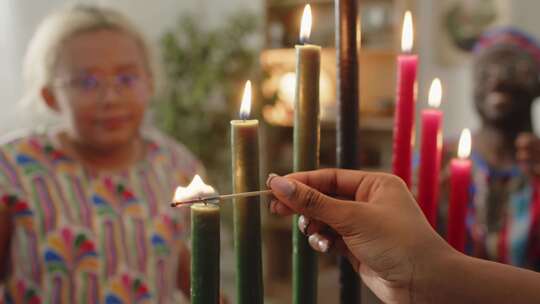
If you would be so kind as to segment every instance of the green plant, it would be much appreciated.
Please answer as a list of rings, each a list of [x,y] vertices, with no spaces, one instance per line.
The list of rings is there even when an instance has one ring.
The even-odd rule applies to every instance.
[[[213,29],[205,29],[194,16],[186,15],[181,17],[177,27],[165,34],[161,39],[162,56],[165,78],[163,91],[155,105],[156,120],[160,128],[187,146],[206,166],[209,181],[219,189],[230,190],[230,145],[228,140],[229,122],[232,117],[237,117],[242,87],[245,80],[254,74],[257,67],[257,57],[258,51],[252,42],[257,34],[257,16],[246,12],[230,16],[221,27]]]

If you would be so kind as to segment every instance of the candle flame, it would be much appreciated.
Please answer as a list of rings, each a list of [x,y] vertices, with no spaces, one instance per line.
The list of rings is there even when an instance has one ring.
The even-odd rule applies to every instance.
[[[413,47],[413,41],[414,37],[413,30],[413,24],[412,15],[410,11],[406,11],[404,16],[402,32],[402,38],[401,43],[402,51],[405,52],[411,52]]]
[[[300,40],[300,41],[304,43],[308,41],[310,37],[312,25],[312,20],[311,5],[307,4],[304,9],[301,21]]]
[[[439,78],[435,78],[432,83],[429,92],[428,104],[432,107],[437,108],[440,106],[442,97],[442,86],[441,82]]]
[[[176,190],[174,195],[173,202],[180,202],[192,199],[208,197],[217,194],[214,188],[204,183],[204,182],[199,175],[195,175],[193,179],[190,184],[186,187],[179,186]]]
[[[361,20],[360,13],[357,18],[357,27],[356,31],[357,37],[357,46],[358,50],[360,50],[362,46],[362,42],[361,44],[362,38],[362,31]]]
[[[252,81],[248,80],[245,85],[243,96],[240,109],[240,118],[242,119],[246,119],[250,116],[251,108],[252,91],[251,82]]]
[[[470,156],[471,150],[471,133],[469,129],[464,129],[461,134],[459,141],[458,148],[458,157],[462,159],[468,158]]]

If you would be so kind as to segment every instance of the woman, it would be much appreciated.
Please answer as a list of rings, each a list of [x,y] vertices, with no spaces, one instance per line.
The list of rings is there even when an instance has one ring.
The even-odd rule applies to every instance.
[[[176,186],[188,182],[201,168],[197,160],[183,147],[162,136],[142,132],[141,127],[154,87],[154,76],[148,48],[142,36],[124,16],[109,9],[86,6],[76,6],[53,13],[41,23],[30,44],[25,61],[25,76],[29,86],[27,99],[43,104],[60,118],[62,125],[42,132],[28,132],[5,141],[0,149],[0,193],[2,204],[0,210],[0,269],[6,284],[6,303],[133,303],[138,302],[166,303],[177,301],[180,292],[189,296],[189,255],[183,240],[186,218],[179,210],[171,210],[168,203]]]
[[[540,47],[533,39],[522,32],[509,28],[501,28],[485,33],[480,39],[475,48],[474,67],[474,104],[481,121],[480,128],[474,133],[472,157],[474,167],[473,174],[473,194],[467,221],[469,239],[466,252],[475,256],[522,267],[540,270],[540,206],[538,177],[540,176],[540,141],[533,133],[531,109],[534,101],[540,94]],[[453,143],[447,146],[447,159],[457,156],[457,145]]]

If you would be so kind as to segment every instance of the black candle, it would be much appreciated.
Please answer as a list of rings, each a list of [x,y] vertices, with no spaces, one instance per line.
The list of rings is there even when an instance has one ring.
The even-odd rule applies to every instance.
[[[359,94],[358,85],[359,81],[358,68],[358,41],[360,37],[358,19],[358,5],[356,0],[336,0],[335,6],[337,63],[337,102],[338,106],[337,123],[337,145],[336,149],[337,167],[349,169],[357,169],[358,142],[359,108]],[[346,258],[341,257],[339,262],[340,266],[340,300],[341,304],[350,303],[358,303],[358,289],[359,283],[358,276]]]

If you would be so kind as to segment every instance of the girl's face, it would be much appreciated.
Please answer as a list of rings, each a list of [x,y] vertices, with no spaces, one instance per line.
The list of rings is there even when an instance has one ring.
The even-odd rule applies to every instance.
[[[69,127],[69,133],[77,142],[94,149],[105,150],[127,144],[137,137],[152,90],[152,85],[144,53],[134,38],[124,32],[113,30],[97,30],[78,34],[64,42],[56,63],[53,83],[50,89],[45,87],[43,94],[48,105],[63,116]]]

